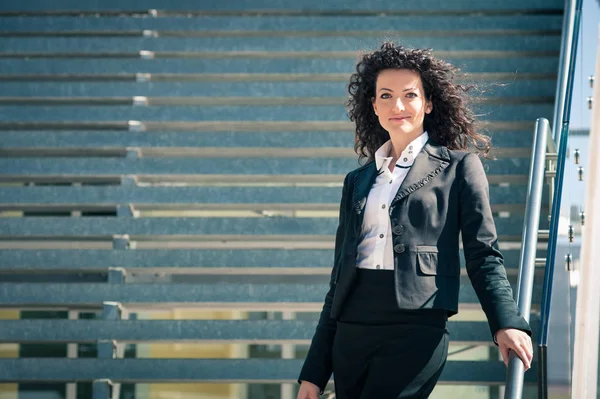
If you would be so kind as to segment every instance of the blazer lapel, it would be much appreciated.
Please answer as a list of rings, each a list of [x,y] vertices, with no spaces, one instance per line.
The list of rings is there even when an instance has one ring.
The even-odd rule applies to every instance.
[[[353,208],[358,216],[358,221],[357,226],[361,226],[364,215],[364,210],[369,192],[376,179],[377,175],[376,163],[372,161],[357,171],[357,172],[354,176],[353,193],[352,198]]]
[[[405,179],[399,188],[390,206],[391,208],[397,202],[411,193],[419,189],[425,185],[449,165],[450,159],[448,151],[446,147],[437,145],[429,140],[428,141],[416,158]],[[362,222],[364,217],[364,210],[369,192],[378,175],[375,162],[371,161],[358,170],[354,177],[353,191],[352,200],[353,208],[358,216],[356,227],[362,226]]]
[[[449,165],[450,159],[448,151],[446,147],[434,144],[429,139],[423,148],[416,158],[407,175],[398,190],[390,205],[390,207],[411,193],[423,187]]]

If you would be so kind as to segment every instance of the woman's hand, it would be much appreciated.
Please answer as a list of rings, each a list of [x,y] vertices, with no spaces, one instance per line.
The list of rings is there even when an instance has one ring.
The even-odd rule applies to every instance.
[[[299,390],[298,394],[297,399],[318,399],[320,395],[320,388],[316,385],[310,382],[306,381],[302,381]]]
[[[513,350],[522,361],[526,370],[530,369],[533,355],[532,341],[528,334],[520,330],[511,328],[505,328],[500,330],[496,334],[496,340],[500,349],[505,365],[508,366],[509,354],[509,350]]]

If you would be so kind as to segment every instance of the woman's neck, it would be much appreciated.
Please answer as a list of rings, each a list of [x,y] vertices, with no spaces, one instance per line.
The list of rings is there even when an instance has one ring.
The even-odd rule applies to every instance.
[[[393,157],[392,162],[394,164],[409,144],[424,133],[422,130],[421,132],[391,136],[390,137],[392,144],[390,150],[389,156]]]

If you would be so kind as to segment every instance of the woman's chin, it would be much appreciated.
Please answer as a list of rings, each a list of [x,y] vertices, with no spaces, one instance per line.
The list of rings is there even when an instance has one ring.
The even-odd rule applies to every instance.
[[[388,132],[391,134],[407,135],[411,135],[416,134],[417,130],[412,127],[414,126],[406,125],[393,125],[395,126],[390,126]],[[419,131],[421,131],[420,128]]]

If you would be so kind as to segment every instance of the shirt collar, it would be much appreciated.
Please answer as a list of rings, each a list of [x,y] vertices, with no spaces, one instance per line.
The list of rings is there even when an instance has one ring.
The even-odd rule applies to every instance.
[[[414,160],[417,155],[425,145],[429,137],[426,131],[409,143],[396,162],[396,165],[402,167],[410,167],[414,162]],[[392,146],[391,138],[383,144],[375,153],[375,159],[377,170],[381,170],[384,165],[388,165],[392,158],[389,154]]]

